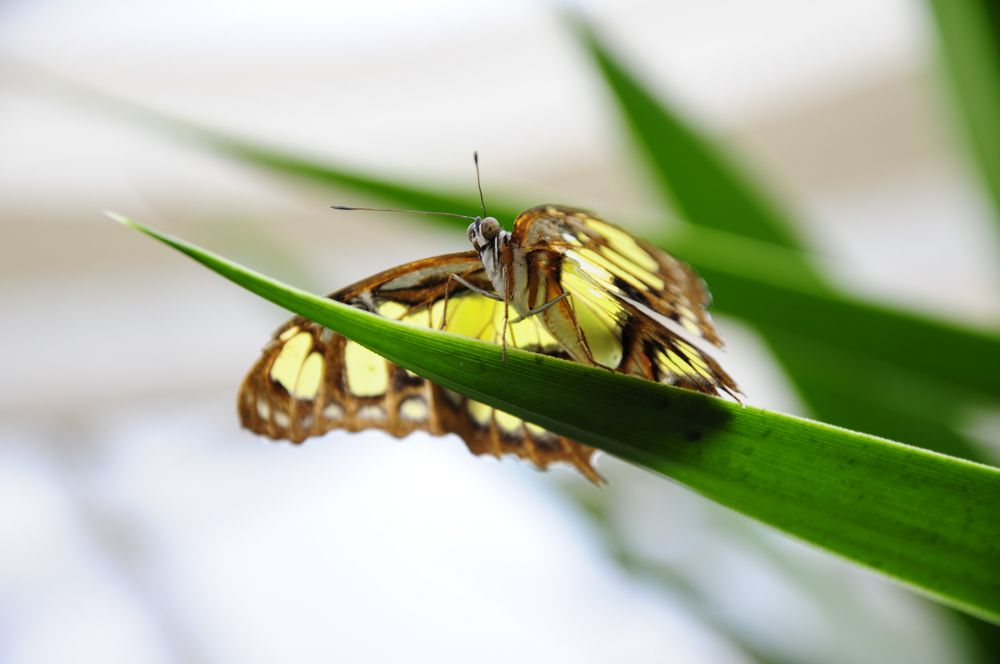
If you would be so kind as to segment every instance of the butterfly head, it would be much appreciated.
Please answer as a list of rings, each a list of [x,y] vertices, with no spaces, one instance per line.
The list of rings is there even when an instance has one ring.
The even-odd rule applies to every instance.
[[[501,265],[501,254],[510,237],[510,233],[502,230],[497,220],[492,217],[477,218],[469,227],[467,232],[469,240],[478,254],[488,277],[499,294],[503,295],[504,287],[503,271]]]
[[[481,218],[477,217],[473,223],[469,225],[467,232],[468,237],[474,248],[481,254],[489,248],[497,245],[497,239],[502,233],[501,228],[497,220],[492,217]]]

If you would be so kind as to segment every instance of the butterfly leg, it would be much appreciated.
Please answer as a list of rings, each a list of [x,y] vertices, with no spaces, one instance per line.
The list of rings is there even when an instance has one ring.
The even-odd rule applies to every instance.
[[[506,343],[509,321],[509,299],[506,297],[503,298],[504,309],[504,313],[501,339],[502,343],[502,363],[506,364],[507,357],[506,348]]]
[[[540,314],[561,301],[569,297],[570,293],[564,291],[563,293],[549,301],[544,303],[538,307],[529,311],[513,320],[510,324],[515,324],[533,316]]]
[[[487,291],[469,282],[457,273],[451,273],[448,277],[446,284],[444,299],[444,307],[441,326],[442,330],[446,328],[447,320],[448,300],[450,292],[451,283],[453,279],[457,281],[465,287],[470,290],[484,296],[497,301],[505,301],[502,297],[493,292]]]

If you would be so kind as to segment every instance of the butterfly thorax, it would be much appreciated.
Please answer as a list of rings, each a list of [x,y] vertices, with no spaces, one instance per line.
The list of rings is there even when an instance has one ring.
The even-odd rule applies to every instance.
[[[506,231],[501,231],[498,235],[478,252],[486,274],[498,295],[502,297],[506,297],[507,287],[507,281],[506,274],[509,263],[511,234]]]
[[[509,298],[508,292],[513,291],[511,295],[516,294],[516,288],[510,288],[511,270],[513,259],[513,253],[512,234],[500,228],[498,223],[493,217],[487,217],[482,219],[478,219],[468,227],[468,235],[470,242],[478,254],[486,275],[498,296],[505,299]]]

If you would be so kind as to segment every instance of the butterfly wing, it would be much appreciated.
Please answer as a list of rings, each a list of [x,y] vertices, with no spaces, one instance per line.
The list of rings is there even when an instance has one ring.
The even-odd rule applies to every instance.
[[[352,431],[378,427],[399,438],[419,429],[435,435],[458,433],[473,454],[516,455],[544,468],[555,462],[569,462],[595,483],[602,480],[590,464],[594,450],[437,385],[385,359],[325,327],[298,316],[280,327],[242,383],[237,404],[243,426],[261,435],[298,442],[339,427]],[[445,317],[445,293],[448,289],[446,331],[498,343],[503,329],[503,305],[448,278],[452,273],[489,292],[492,288],[475,251],[420,260],[383,272],[332,294],[331,298],[385,317],[439,329]],[[509,325],[507,339],[511,345],[541,353],[567,357],[539,320],[528,319]]]
[[[717,362],[684,337],[693,336],[720,347],[722,343],[706,309],[710,299],[706,286],[690,267],[652,245],[583,210],[548,205],[529,209],[517,217],[511,242],[521,250],[527,281],[524,285],[528,307],[535,309],[567,292],[569,296],[540,314],[540,318],[573,358],[653,380],[713,394],[725,392],[735,396],[739,388]]]

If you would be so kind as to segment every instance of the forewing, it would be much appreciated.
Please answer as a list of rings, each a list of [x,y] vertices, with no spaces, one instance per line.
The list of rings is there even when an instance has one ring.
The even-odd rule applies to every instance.
[[[399,438],[419,429],[437,435],[458,433],[473,454],[516,455],[544,468],[554,462],[569,462],[595,483],[602,480],[590,464],[594,450],[434,384],[326,328],[298,316],[280,327],[244,380],[237,403],[243,426],[271,438],[299,442],[338,427],[353,431],[378,427]],[[422,260],[389,270],[332,294],[332,298],[392,319],[439,329],[445,318],[445,289],[448,293],[446,331],[499,343],[503,322],[503,305],[448,279],[454,273],[484,290],[492,290],[476,253],[468,252]],[[508,327],[508,344],[542,353],[561,355],[559,347],[538,320],[527,319]]]
[[[572,334],[557,329],[572,326],[580,345],[594,363],[626,373],[711,394],[739,392],[736,385],[715,360],[684,338],[686,334],[721,347],[721,340],[706,310],[711,297],[701,279],[684,263],[622,229],[579,209],[542,205],[523,212],[515,222],[512,242],[524,251],[534,281],[528,278],[532,308],[567,292],[572,296],[541,315],[549,328],[570,348],[573,344]]]

